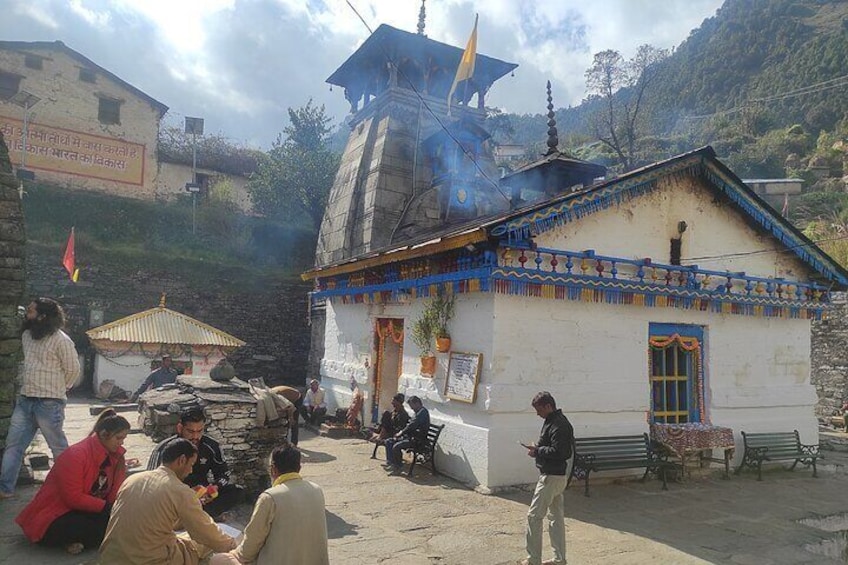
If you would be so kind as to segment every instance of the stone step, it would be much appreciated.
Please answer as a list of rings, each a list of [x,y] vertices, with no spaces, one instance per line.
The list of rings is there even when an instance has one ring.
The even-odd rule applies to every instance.
[[[833,430],[824,428],[819,430],[819,442],[820,448],[824,451],[848,452],[848,433],[838,430]]]

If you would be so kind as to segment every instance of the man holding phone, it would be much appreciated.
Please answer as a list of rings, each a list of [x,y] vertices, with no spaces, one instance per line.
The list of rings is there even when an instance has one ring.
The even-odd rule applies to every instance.
[[[527,449],[528,456],[535,458],[535,464],[541,473],[529,508],[526,541],[527,558],[520,561],[520,565],[564,565],[566,561],[566,545],[564,515],[564,491],[567,484],[567,473],[568,461],[571,456],[574,437],[572,426],[561,410],[556,408],[556,403],[550,392],[545,391],[537,393],[531,403],[538,416],[545,419],[537,445],[521,445]],[[549,533],[554,553],[554,559],[542,561],[542,521],[547,512],[550,522]]]

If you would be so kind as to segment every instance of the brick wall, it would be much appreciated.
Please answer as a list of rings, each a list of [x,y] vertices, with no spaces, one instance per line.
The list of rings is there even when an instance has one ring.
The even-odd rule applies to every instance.
[[[63,304],[68,315],[68,330],[81,352],[86,355],[86,382],[90,383],[92,355],[84,331],[90,328],[89,321],[92,310],[102,311],[104,323],[157,306],[161,292],[166,292],[166,306],[247,341],[247,345],[233,354],[232,360],[240,378],[264,377],[269,384],[304,384],[307,372],[307,363],[311,336],[307,320],[307,293],[311,287],[302,283],[279,282],[262,289],[235,288],[227,275],[210,271],[209,277],[201,285],[175,271],[166,271],[137,264],[116,262],[85,269],[78,284],[70,283],[56,251],[31,246],[28,253],[27,270],[27,291],[32,295],[52,296]]]
[[[832,297],[835,309],[826,320],[812,322],[811,365],[811,382],[816,388],[818,396],[816,415],[820,418],[827,418],[840,411],[843,401],[848,399],[848,296],[844,293],[834,293]]]
[[[5,440],[11,414],[17,368],[20,358],[20,320],[17,315],[17,306],[23,302],[24,284],[24,265],[25,243],[24,221],[16,179],[11,175],[12,171],[2,133],[0,131],[0,447],[5,447]]]

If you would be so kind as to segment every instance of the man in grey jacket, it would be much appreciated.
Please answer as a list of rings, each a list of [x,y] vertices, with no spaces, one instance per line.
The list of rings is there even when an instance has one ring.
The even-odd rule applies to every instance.
[[[528,456],[535,458],[535,464],[541,473],[529,508],[526,535],[526,549],[528,557],[521,561],[520,565],[564,565],[566,561],[566,548],[564,514],[564,491],[567,484],[567,474],[568,460],[572,455],[573,435],[573,427],[556,404],[550,392],[545,391],[537,393],[531,403],[538,416],[545,419],[537,445],[526,446]],[[555,559],[542,561],[542,521],[547,512],[550,523],[549,532]]]

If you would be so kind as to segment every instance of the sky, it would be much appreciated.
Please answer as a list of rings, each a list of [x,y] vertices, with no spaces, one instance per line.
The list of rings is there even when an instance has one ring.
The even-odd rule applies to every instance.
[[[165,124],[181,124],[184,116],[204,117],[206,133],[217,133],[247,145],[267,150],[288,122],[287,109],[301,107],[311,99],[324,106],[336,124],[344,120],[349,108],[339,87],[331,91],[325,80],[370,34],[345,0],[2,0],[4,17],[0,18],[0,39],[24,41],[60,41],[170,107]],[[518,113],[545,113],[545,82],[551,79],[555,106],[577,105],[585,96],[584,74],[596,52],[614,48],[629,58],[642,43],[664,48],[674,48],[721,6],[722,0],[448,0],[427,0],[426,34],[431,38],[463,48],[478,13],[478,53],[519,64],[514,77],[506,76],[494,84],[486,99],[487,105]],[[349,0],[372,30],[384,23],[415,33],[421,0]]]

